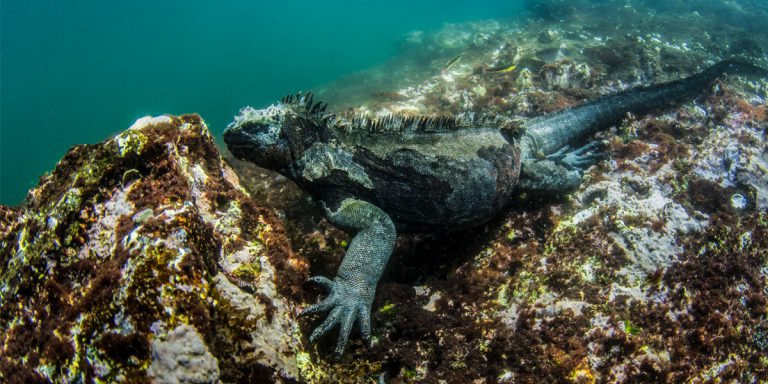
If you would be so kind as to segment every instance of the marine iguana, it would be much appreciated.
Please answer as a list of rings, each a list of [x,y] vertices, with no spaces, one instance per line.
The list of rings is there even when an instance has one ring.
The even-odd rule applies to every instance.
[[[455,231],[485,223],[508,206],[515,189],[542,194],[563,194],[575,189],[580,185],[583,169],[601,159],[600,146],[595,140],[574,150],[568,149],[597,131],[619,122],[627,113],[642,114],[693,98],[723,73],[767,75],[765,70],[743,62],[730,60],[718,63],[698,74],[680,80],[624,91],[555,113],[518,123],[507,116],[466,113],[451,117],[395,116],[376,118],[325,113],[326,104],[313,102],[312,94],[292,95],[264,109],[243,108],[224,132],[224,142],[235,156],[280,173],[291,179],[318,201],[331,222],[354,235],[334,280],[319,275],[309,279],[330,291],[328,297],[304,310],[301,315],[331,312],[308,338],[313,342],[338,324],[340,329],[335,351],[338,358],[342,354],[354,324],[358,322],[363,340],[369,345],[371,336],[370,312],[377,284],[393,250],[398,231]]]

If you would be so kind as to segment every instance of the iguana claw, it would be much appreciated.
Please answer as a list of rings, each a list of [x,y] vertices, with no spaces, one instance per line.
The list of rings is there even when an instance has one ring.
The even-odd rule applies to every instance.
[[[309,337],[309,341],[314,343],[319,337],[325,334],[338,324],[340,326],[339,335],[334,353],[337,359],[341,358],[355,321],[359,324],[362,337],[366,344],[370,346],[371,332],[370,309],[375,289],[360,289],[340,278],[333,280],[320,276],[315,276],[308,280],[320,285],[330,293],[328,297],[316,304],[309,306],[298,315],[303,316],[331,311],[324,321],[316,327]]]
[[[603,158],[604,154],[601,149],[605,145],[600,141],[593,141],[577,149],[569,152],[570,146],[566,146],[560,149],[556,152],[547,156],[547,159],[554,161],[571,169],[575,169],[582,170],[594,164],[599,160]]]

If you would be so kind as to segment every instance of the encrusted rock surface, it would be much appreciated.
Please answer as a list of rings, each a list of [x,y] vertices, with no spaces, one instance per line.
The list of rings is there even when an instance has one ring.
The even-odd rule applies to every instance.
[[[199,116],[143,118],[130,129],[101,144],[74,147],[19,207],[0,207],[0,382],[166,382],[449,383],[768,382],[768,111],[768,81],[728,77],[714,83],[699,99],[648,116],[632,116],[599,137],[608,143],[609,159],[588,170],[581,188],[568,196],[546,200],[522,195],[492,223],[456,234],[402,235],[380,284],[373,308],[374,347],[366,349],[355,334],[341,362],[329,360],[335,333],[310,347],[303,336],[317,320],[296,320],[295,313],[323,293],[303,283],[308,275],[334,275],[351,237],[328,224],[316,207],[286,179],[229,158],[237,174],[224,162]],[[643,13],[619,0],[602,2],[550,0],[530,3],[532,13],[542,18],[512,25],[493,21],[448,26],[434,35],[414,32],[405,44],[406,59],[394,61],[399,75],[382,70],[354,75],[393,85],[377,91],[340,83],[328,88],[362,112],[450,113],[466,109],[526,116],[549,112],[627,87],[678,78],[730,54],[740,54],[766,66],[765,35],[746,36],[738,26],[743,11],[720,12],[736,3],[724,2],[709,12],[732,14],[733,24],[717,24],[699,14],[670,11],[687,8],[686,2],[671,1]],[[461,61],[444,74],[439,71],[448,58],[461,54]],[[490,74],[486,69],[515,63],[514,71]],[[750,9],[749,14],[765,15],[765,9]]]
[[[147,382],[151,378],[160,383],[275,382],[299,382],[308,365],[294,313],[307,275],[307,264],[291,251],[281,223],[271,210],[257,206],[239,184],[238,177],[221,159],[213,139],[199,115],[144,117],[127,130],[102,144],[73,146],[50,174],[43,177],[21,208],[2,208],[0,255],[0,381],[10,383],[57,382]]]

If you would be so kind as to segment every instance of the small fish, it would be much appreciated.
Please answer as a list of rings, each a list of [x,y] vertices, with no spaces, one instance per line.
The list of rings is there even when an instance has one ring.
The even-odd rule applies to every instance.
[[[441,74],[445,73],[452,68],[455,64],[459,62],[462,56],[458,55],[453,57],[445,64],[441,70]]]
[[[512,64],[513,65],[503,65],[485,69],[484,72],[489,73],[508,73],[513,71],[516,69],[516,65]]]

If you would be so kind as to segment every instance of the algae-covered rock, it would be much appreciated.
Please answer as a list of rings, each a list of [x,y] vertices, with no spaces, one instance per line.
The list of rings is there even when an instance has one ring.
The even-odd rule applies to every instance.
[[[158,383],[277,382],[300,382],[308,364],[294,312],[302,297],[301,285],[307,276],[307,265],[291,251],[281,223],[271,211],[256,205],[240,185],[237,176],[222,160],[207,127],[198,115],[144,117],[123,133],[100,144],[74,146],[17,209],[0,206],[0,381],[10,383],[57,382],[147,382],[151,379]]]

